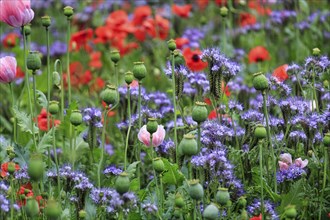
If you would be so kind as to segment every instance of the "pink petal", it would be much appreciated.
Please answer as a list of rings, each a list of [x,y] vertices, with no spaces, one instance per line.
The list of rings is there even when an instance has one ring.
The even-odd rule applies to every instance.
[[[278,161],[279,166],[281,171],[287,170],[289,167],[290,166],[286,163],[281,161]]]
[[[281,161],[286,163],[290,165],[291,163],[292,165],[292,158],[291,154],[287,153],[282,154],[280,155],[280,159]]]
[[[151,145],[150,144],[150,134],[146,129],[146,125],[145,125],[142,127],[141,128],[138,134],[138,139],[147,146]]]
[[[157,146],[161,145],[164,140],[166,133],[164,128],[163,125],[158,125],[157,131],[153,134],[153,140],[152,140],[154,148],[155,147],[159,147]]]
[[[295,163],[296,166],[302,168],[306,167],[308,163],[308,160],[307,159],[303,160],[301,158],[297,158],[294,163]]]
[[[4,83],[8,83],[14,80],[16,75],[16,72],[17,62],[15,58],[16,57],[7,56],[6,57],[0,58],[0,82]]]

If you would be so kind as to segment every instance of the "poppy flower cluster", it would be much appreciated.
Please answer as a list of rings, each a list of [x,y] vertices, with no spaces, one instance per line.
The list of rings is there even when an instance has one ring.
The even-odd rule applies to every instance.
[[[47,122],[47,113],[46,109],[43,108],[40,113],[37,117],[38,126],[40,130],[44,131],[48,131]],[[58,124],[59,126],[60,122],[59,120],[50,120],[50,127],[51,129],[54,123],[56,127]],[[50,115],[49,112],[48,114]]]
[[[21,167],[17,164],[13,162],[5,162],[7,163],[3,163],[1,166],[1,171],[0,176],[3,178],[7,176],[8,174],[9,176],[10,170],[12,168],[14,168],[14,172],[19,170],[20,168]],[[10,168],[11,165],[12,167]]]
[[[30,182],[29,182],[21,186],[20,187],[18,193],[17,191],[17,196],[18,200],[17,204],[21,207],[26,205],[26,201],[28,197],[33,197],[34,195],[33,191],[32,190],[32,186]],[[35,198],[38,204],[39,208],[44,208],[46,204],[44,203],[46,202],[41,195],[39,195],[35,197]]]

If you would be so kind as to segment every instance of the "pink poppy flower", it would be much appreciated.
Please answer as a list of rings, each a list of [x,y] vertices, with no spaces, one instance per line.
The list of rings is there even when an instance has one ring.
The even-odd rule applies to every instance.
[[[16,72],[17,62],[15,57],[10,56],[6,56],[2,58],[0,58],[0,82],[3,83],[8,83],[12,82],[15,78],[16,76]]]
[[[158,147],[163,141],[165,137],[165,130],[162,125],[158,125],[158,129],[157,130],[152,136],[152,143],[153,147]],[[144,125],[140,130],[138,134],[138,139],[147,146],[150,146],[150,134],[147,130],[146,125]]]
[[[290,166],[286,163],[281,161],[278,161],[279,166],[281,171],[287,170],[289,167]]]
[[[308,160],[307,159],[303,160],[301,158],[297,158],[294,162],[297,167],[303,168],[307,166],[308,162]]]
[[[283,162],[288,164],[289,165],[293,164],[292,163],[292,158],[291,154],[287,153],[282,154],[280,156],[280,160]]]
[[[21,27],[29,23],[33,20],[34,16],[34,11],[31,9],[30,4],[30,0],[1,0],[0,3],[0,21],[2,21],[13,27]]]

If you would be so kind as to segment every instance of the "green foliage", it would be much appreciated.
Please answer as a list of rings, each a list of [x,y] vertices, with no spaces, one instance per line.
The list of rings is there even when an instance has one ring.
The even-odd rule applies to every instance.
[[[26,113],[22,111],[19,111],[15,105],[13,108],[13,110],[14,114],[17,120],[18,126],[20,126],[21,130],[28,133],[33,134],[32,131],[32,127],[33,129],[35,134],[37,134],[39,131],[38,127],[36,126],[34,122],[31,121],[30,116]]]
[[[48,102],[48,101],[44,93],[39,90],[36,90],[37,100],[38,105],[44,108],[47,108]]]
[[[303,185],[303,179],[301,179],[291,184],[290,190],[287,194],[281,195],[281,200],[282,198],[281,204],[279,209],[282,211],[284,210],[286,206],[291,205],[295,205],[298,211],[302,206],[303,198],[304,194]]]
[[[53,127],[54,128],[52,128],[46,133],[45,133],[38,144],[36,151],[38,153],[42,154],[46,152],[47,148],[48,148],[52,147],[53,135],[53,129],[57,129]]]
[[[177,164],[173,164],[168,161],[167,159],[163,158],[161,159],[163,160],[165,167],[165,171],[163,175],[163,180],[164,184],[177,185],[177,186],[181,185],[184,180],[184,175],[180,172]]]
[[[126,171],[128,174],[130,179],[134,177],[135,175],[137,165],[141,162],[139,161],[135,161],[137,162],[134,162],[128,166]]]

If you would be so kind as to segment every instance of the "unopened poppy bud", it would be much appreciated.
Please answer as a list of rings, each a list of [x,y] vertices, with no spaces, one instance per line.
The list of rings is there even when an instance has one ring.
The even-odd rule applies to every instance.
[[[205,220],[213,220],[217,219],[219,214],[219,210],[216,205],[211,203],[211,204],[206,207],[203,213],[203,216]]]
[[[72,125],[77,126],[79,126],[82,122],[83,121],[81,112],[79,111],[81,110],[73,110],[71,113],[70,117],[70,121]]]
[[[64,9],[64,15],[68,17],[69,18],[73,15],[74,11],[73,13],[73,8],[71,6],[68,6],[64,7],[63,11]]]
[[[181,151],[183,155],[188,156],[192,156],[197,154],[198,152],[198,144],[196,140],[194,135],[192,134],[185,134],[179,145],[180,151]]]
[[[206,107],[207,104],[204,102],[196,102],[194,107],[193,108],[192,113],[192,117],[195,122],[200,123],[204,122],[207,119],[208,115],[208,111]]]
[[[181,208],[185,205],[185,202],[181,194],[177,193],[179,194],[176,194],[175,199],[175,206]]]
[[[37,70],[41,68],[41,60],[40,55],[38,51],[30,51],[27,57],[27,67],[28,69],[33,71]]]
[[[180,50],[177,49],[173,51],[174,59],[174,65],[177,67],[183,65],[187,64],[186,63],[184,58],[180,51]]]
[[[134,78],[133,73],[130,71],[129,71],[125,73],[125,81],[127,85],[129,85],[133,82]]]
[[[60,74],[56,71],[54,71],[52,75],[53,83],[55,85],[58,87],[60,87],[61,79]]]
[[[220,13],[222,17],[226,17],[228,14],[228,8],[224,6],[220,8]]]
[[[9,174],[13,174],[16,170],[15,166],[17,165],[13,162],[9,162],[8,165],[8,172]]]
[[[28,174],[31,180],[36,181],[36,182],[41,180],[43,177],[45,168],[44,163],[42,160],[42,157],[39,155],[33,155],[30,159],[28,166]]]
[[[215,197],[217,203],[218,203],[222,206],[226,205],[229,200],[230,202],[230,195],[227,188],[218,188],[218,190]]]
[[[37,217],[39,214],[39,207],[38,203],[35,198],[31,197],[28,197],[27,200],[25,207],[25,211],[26,215],[32,219],[37,218]]]
[[[175,216],[173,217],[180,218],[182,214],[182,213],[181,209],[176,207],[173,214]]]
[[[165,169],[165,167],[164,163],[161,158],[154,158],[153,161],[153,168],[154,168],[156,172],[160,173],[164,171]]]
[[[157,119],[155,118],[148,118],[147,126],[147,130],[151,135],[157,131],[158,127]]]
[[[266,129],[262,124],[258,124],[255,129],[254,132],[254,137],[258,139],[263,139],[267,137],[267,133]]]
[[[120,58],[120,54],[118,50],[114,50],[110,52],[110,57],[113,63],[114,62],[116,64],[119,62]]]
[[[62,212],[61,206],[60,205],[56,200],[52,199],[50,199],[49,201],[48,199],[47,205],[45,209],[45,215],[46,215],[48,219],[58,219],[60,216]]]
[[[102,91],[100,95],[102,99],[107,105],[114,104],[118,101],[118,96],[117,87],[113,85],[107,85],[106,89]]]
[[[49,27],[51,24],[51,18],[48,16],[44,16],[40,19],[42,19],[42,25],[45,27]]]
[[[167,42],[168,48],[170,51],[174,51],[176,48],[176,43],[174,39],[171,39]]]
[[[191,180],[187,183],[189,183],[189,186],[188,191],[191,198],[195,200],[200,200],[202,199],[204,195],[204,191],[202,185],[200,184],[198,179],[193,179],[195,180]]]
[[[253,74],[253,85],[255,89],[259,91],[263,91],[269,88],[269,86],[268,79],[260,72]]]
[[[12,146],[8,146],[6,149],[6,152],[10,159],[13,159],[15,157],[15,152],[13,147]],[[12,157],[13,155],[14,157]]]
[[[239,220],[248,220],[249,218],[248,219],[248,214],[246,210],[242,210]]]
[[[87,215],[87,212],[84,210],[80,210],[79,213],[79,218],[85,219]]]
[[[133,70],[132,71],[135,78],[139,81],[143,80],[146,76],[147,72],[146,68],[143,62],[134,62]]]
[[[130,181],[127,173],[126,172],[122,172],[117,178],[115,182],[115,188],[118,193],[123,194],[127,192],[128,192],[130,184]]]
[[[307,154],[308,154],[308,156],[312,157],[314,154],[315,153],[311,150],[309,150]]]
[[[312,53],[314,56],[319,56],[321,52],[322,51],[318,48],[313,48]]]
[[[328,80],[324,80],[323,82],[323,86],[326,88],[330,87],[329,86],[329,81]]]
[[[49,111],[52,115],[56,115],[58,113],[59,109],[59,102],[54,100],[53,100],[49,102]]]
[[[290,205],[286,207],[285,213],[285,217],[286,217],[290,219],[295,219],[297,215],[297,211],[295,207],[296,206]]]
[[[27,26],[26,24],[23,28],[24,34],[25,36],[29,36],[31,33],[31,27],[29,23]]]
[[[330,147],[330,132],[326,133],[323,139],[323,142],[324,146],[329,147]]]
[[[240,208],[245,209],[247,204],[247,201],[245,197],[243,196],[241,196],[238,201],[238,204]]]

